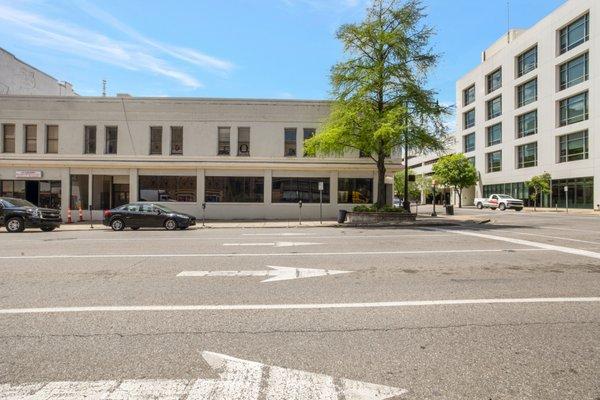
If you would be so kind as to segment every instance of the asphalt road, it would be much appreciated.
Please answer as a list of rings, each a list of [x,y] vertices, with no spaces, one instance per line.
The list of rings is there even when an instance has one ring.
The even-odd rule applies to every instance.
[[[159,230],[0,234],[0,398],[81,398],[87,393],[91,398],[320,399],[600,399],[600,217],[468,210],[459,212],[491,216],[493,224],[444,228],[406,229],[313,228],[211,229],[170,232]],[[177,276],[186,271],[211,271],[209,276]],[[303,269],[319,269],[321,276],[305,277]],[[262,282],[283,275],[289,280]]]

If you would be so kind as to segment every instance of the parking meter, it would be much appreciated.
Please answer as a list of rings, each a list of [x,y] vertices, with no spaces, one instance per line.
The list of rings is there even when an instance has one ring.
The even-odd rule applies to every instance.
[[[204,228],[205,224],[205,214],[206,206],[206,202],[203,202],[202,205],[202,225]]]
[[[302,201],[300,200],[298,204],[299,206],[299,225],[301,225],[302,221]]]

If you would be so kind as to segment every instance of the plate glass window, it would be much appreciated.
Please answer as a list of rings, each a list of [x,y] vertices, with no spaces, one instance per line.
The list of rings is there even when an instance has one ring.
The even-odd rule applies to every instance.
[[[84,154],[96,154],[96,126],[85,126],[84,131]]]
[[[171,126],[171,144],[170,155],[183,155],[183,126]]]
[[[500,123],[491,126],[487,128],[487,146],[491,146],[502,143],[502,124]]]
[[[463,120],[464,129],[468,129],[474,126],[475,124],[475,109],[465,112],[463,117],[464,121]]]
[[[587,14],[560,30],[560,53],[562,54],[584,43],[589,40],[589,14]]]
[[[297,131],[296,128],[284,128],[284,157],[292,157],[296,156],[297,147],[296,134]]]
[[[205,180],[205,202],[212,202],[248,203],[264,203],[264,177],[235,177],[207,176]]]
[[[492,119],[502,115],[502,98],[503,97],[499,96],[487,102],[487,120]]]
[[[372,197],[373,179],[367,178],[338,178],[338,204],[370,204],[373,202]]]
[[[487,93],[491,93],[498,89],[502,87],[502,69],[500,68],[493,72],[487,76]]]
[[[518,86],[517,91],[517,99],[518,107],[522,107],[533,102],[537,101],[537,78]]]
[[[517,168],[521,169],[522,168],[527,168],[537,166],[537,142],[533,142],[517,147]]]
[[[475,100],[476,93],[475,92],[475,85],[473,85],[463,91],[463,106],[466,106],[473,103]]]
[[[15,124],[2,124],[3,146],[3,153],[15,153]]]
[[[518,56],[517,61],[517,68],[518,78],[532,71],[537,68],[538,57],[537,52],[537,46],[534,47]]]
[[[140,175],[138,180],[139,186],[139,197],[140,201],[175,202],[195,202],[196,198],[197,176],[152,176]]]
[[[118,134],[118,128],[115,126],[108,126],[105,129],[106,135],[106,139],[105,154],[117,154]]]
[[[238,156],[250,156],[250,127],[238,127]]]
[[[486,154],[487,160],[487,171],[488,173],[501,171],[502,167],[502,152],[500,151],[497,151],[489,153]]]
[[[150,155],[162,155],[162,127],[150,127]]]
[[[527,136],[537,134],[537,109],[528,113],[521,115],[517,117],[517,138],[521,138]]]
[[[58,153],[59,136],[58,127],[57,125],[46,125],[46,153],[54,154]]]
[[[218,155],[230,155],[230,127],[218,127]]]
[[[583,121],[588,119],[588,93],[587,92],[565,99],[560,102],[560,126],[564,126]]]
[[[25,135],[25,153],[37,153],[37,125],[24,125]]]
[[[559,137],[559,163],[581,160],[589,158],[589,147],[588,130],[576,133],[565,135]]]
[[[298,203],[300,200],[304,203],[319,203],[320,199],[319,182],[323,182],[324,186],[323,195],[323,203],[329,203],[330,199],[330,182],[328,178],[285,177],[272,177],[272,203]]]
[[[476,137],[474,132],[472,133],[464,136],[463,139],[463,144],[464,152],[466,153],[471,152],[475,150],[476,143],[475,141]]]
[[[589,78],[589,54],[585,52],[585,54],[565,63],[560,66],[560,90],[563,90],[588,80]]]

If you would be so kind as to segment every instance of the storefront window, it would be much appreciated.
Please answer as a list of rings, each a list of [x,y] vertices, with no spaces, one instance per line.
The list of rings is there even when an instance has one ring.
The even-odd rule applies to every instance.
[[[139,176],[139,201],[146,201],[169,202],[196,202],[197,184],[197,180],[196,176]]]
[[[329,203],[330,199],[330,183],[329,178],[301,178],[295,177],[275,178],[272,178],[272,203],[296,203],[301,200],[304,203],[319,203],[320,199],[319,186],[319,182],[323,182],[324,189],[323,192],[323,203]]]
[[[372,197],[373,179],[363,178],[359,179],[353,178],[340,178],[338,181],[338,203],[345,204],[369,204],[373,202]]]
[[[208,202],[221,202],[244,203],[260,203],[264,202],[264,177],[206,177],[205,193],[205,200]]]
[[[554,204],[560,208],[563,208],[567,206],[566,198],[568,198],[568,208],[586,208],[591,209],[594,207],[593,200],[593,177],[586,177],[584,178],[579,178],[559,180],[552,180],[552,199]],[[567,192],[564,191],[565,185],[568,189]]]
[[[38,206],[47,208],[60,209],[61,205],[61,181],[39,181],[39,197]]]
[[[83,209],[87,209],[89,204],[89,175],[71,175],[70,180],[70,205],[71,209],[77,209],[80,207]]]

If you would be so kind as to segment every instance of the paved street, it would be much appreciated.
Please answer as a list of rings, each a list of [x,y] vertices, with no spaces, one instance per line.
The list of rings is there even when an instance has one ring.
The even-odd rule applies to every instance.
[[[600,219],[595,216],[507,211],[503,213],[469,209],[458,213],[493,219],[491,224],[420,228],[376,229],[323,227],[198,229],[186,231],[67,231],[48,233],[0,234],[0,399],[81,398],[83,392],[95,398],[282,399],[600,399]]]

